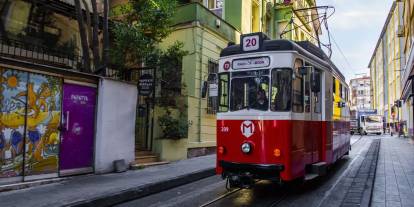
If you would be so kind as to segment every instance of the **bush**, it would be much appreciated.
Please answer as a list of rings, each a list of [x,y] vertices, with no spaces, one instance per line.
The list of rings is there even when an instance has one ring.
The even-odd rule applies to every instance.
[[[162,139],[163,138],[170,139],[177,139],[184,138],[186,137],[188,133],[188,129],[189,125],[186,120],[181,117],[181,116],[177,119],[172,116],[171,111],[167,109],[165,114],[159,117],[159,124],[162,129],[163,135]]]

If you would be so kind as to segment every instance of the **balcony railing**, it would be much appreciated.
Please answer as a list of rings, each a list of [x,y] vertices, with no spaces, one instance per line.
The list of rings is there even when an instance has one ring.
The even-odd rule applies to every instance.
[[[189,3],[178,7],[175,15],[173,18],[173,25],[177,25],[185,23],[189,23],[197,21],[202,25],[220,34],[226,38],[231,41],[236,42],[236,35],[237,29],[230,24],[224,20],[214,12],[205,7],[199,3]]]
[[[9,57],[33,63],[48,65],[59,67],[66,69],[76,70],[80,70],[83,66],[81,57],[77,55],[73,55],[74,51],[64,51],[51,48],[40,45],[33,44],[19,40],[13,39],[5,39],[0,36],[0,55],[5,57]]]

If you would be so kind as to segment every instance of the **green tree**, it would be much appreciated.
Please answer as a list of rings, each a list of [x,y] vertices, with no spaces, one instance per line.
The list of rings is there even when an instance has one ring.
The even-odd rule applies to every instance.
[[[177,4],[176,0],[130,0],[128,4],[124,5],[120,10],[121,14],[115,14],[122,16],[122,20],[114,21],[112,30],[113,38],[113,43],[111,49],[112,63],[123,69],[140,65],[146,58],[156,50],[158,44],[171,33],[171,19],[174,14]]]

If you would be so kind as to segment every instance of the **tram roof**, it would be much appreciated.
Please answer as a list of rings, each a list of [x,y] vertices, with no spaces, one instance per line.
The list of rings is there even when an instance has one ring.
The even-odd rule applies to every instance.
[[[240,44],[232,45],[225,48],[220,52],[220,57],[224,57],[233,55],[251,53],[257,52],[274,51],[296,51],[300,54],[309,58],[331,69],[338,75],[341,80],[345,83],[345,78],[341,72],[324,52],[323,50],[316,46],[312,43],[308,41],[299,41],[297,42],[289,40],[283,39],[277,40],[264,40],[263,46],[261,50],[257,51],[242,51]],[[315,55],[313,56],[309,54]]]

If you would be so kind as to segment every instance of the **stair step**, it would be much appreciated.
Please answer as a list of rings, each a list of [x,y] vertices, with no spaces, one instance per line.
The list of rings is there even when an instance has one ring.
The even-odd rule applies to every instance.
[[[314,179],[320,176],[317,174],[306,174],[305,177],[305,181],[309,181]]]
[[[170,163],[166,161],[160,161],[158,162],[152,162],[140,164],[133,164],[131,165],[131,169],[135,170],[138,169],[142,169],[148,167],[162,165]]]
[[[135,163],[141,163],[139,164],[145,163],[158,162],[159,160],[158,161],[158,156],[154,155],[147,155],[143,156],[136,156],[135,161]]]
[[[137,151],[136,150],[135,155],[138,156],[152,155],[155,154],[150,151]]]

